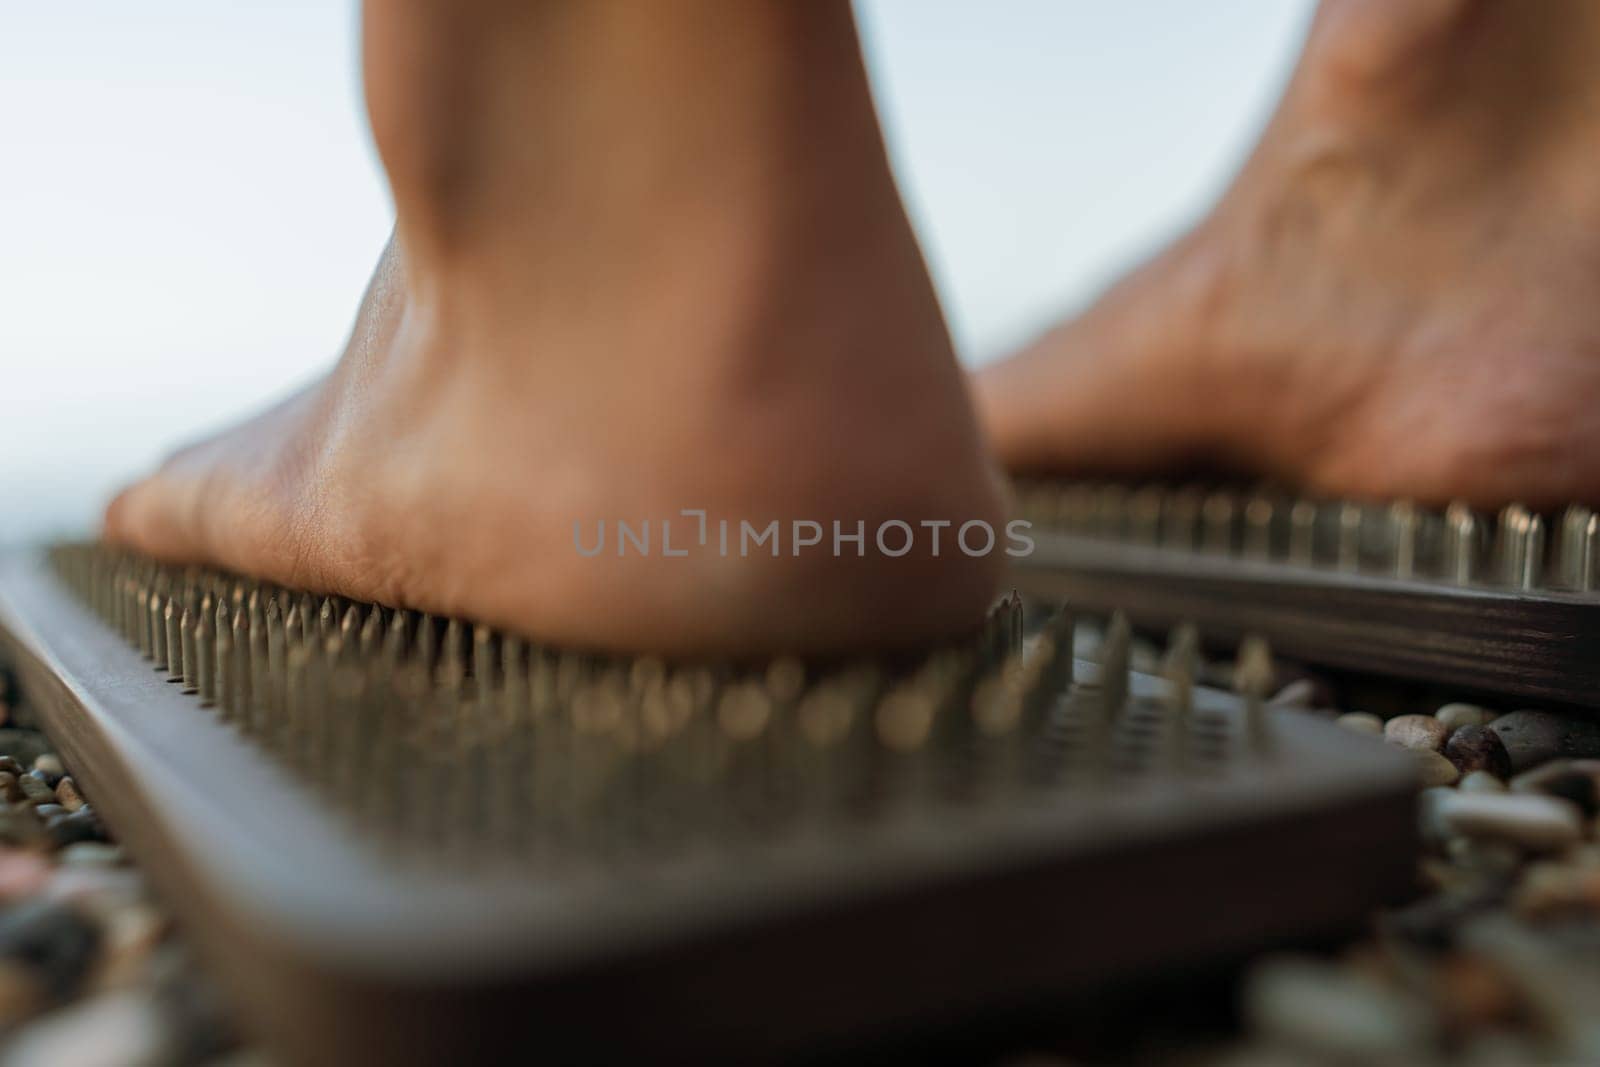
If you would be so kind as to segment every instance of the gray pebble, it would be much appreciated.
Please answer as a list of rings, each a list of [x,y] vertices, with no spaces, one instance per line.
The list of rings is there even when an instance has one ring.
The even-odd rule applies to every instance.
[[[35,730],[7,727],[0,727],[0,754],[13,758],[23,767],[31,766],[35,760],[49,750],[48,744],[43,734]]]
[[[1600,807],[1600,760],[1553,760],[1515,777],[1510,784],[1512,791],[1522,793],[1539,793],[1561,797],[1573,801],[1589,815],[1594,815]]]
[[[1358,711],[1342,714],[1335,720],[1338,725],[1357,732],[1375,735],[1381,735],[1384,731],[1383,721],[1377,716],[1371,713]]]
[[[1505,779],[1511,775],[1510,759],[1498,735],[1485,726],[1468,724],[1455,729],[1449,736],[1444,748],[1444,755],[1463,773],[1484,771]]]
[[[87,807],[78,811],[56,815],[45,821],[45,831],[58,848],[80,842],[105,840],[104,829],[96,814]]]
[[[1533,710],[1517,710],[1497,718],[1489,726],[1501,739],[1509,755],[1514,772],[1521,772],[1556,758],[1579,758],[1600,756],[1600,721]]]
[[[1526,792],[1541,792],[1546,783],[1575,772],[1592,776],[1600,781],[1600,759],[1560,759],[1551,761],[1517,775],[1510,780],[1510,787],[1513,791]]]
[[[1384,738],[1392,743],[1409,749],[1436,752],[1443,748],[1448,731],[1444,724],[1430,716],[1413,714],[1399,716],[1389,720],[1384,727]]]
[[[1461,834],[1471,838],[1503,841],[1533,851],[1553,851],[1562,849],[1579,841],[1583,832],[1582,812],[1575,804],[1560,798],[1534,794],[1463,793],[1456,791],[1441,800],[1434,814],[1447,832]]]
[[[1465,703],[1451,703],[1441,706],[1433,715],[1449,729],[1454,729],[1468,725],[1485,726],[1496,717],[1497,713],[1476,705]]]
[[[98,929],[85,917],[69,906],[52,900],[32,900],[14,906],[0,915],[0,957],[18,962],[32,970],[51,993],[57,997],[69,995],[79,984],[93,962],[100,940]]]
[[[35,806],[42,804],[54,803],[55,799],[54,790],[42,779],[29,774],[19,778],[17,783],[23,795],[24,801]]]
[[[34,813],[37,819],[46,820],[55,815],[67,813],[67,809],[61,805],[53,802],[34,806]]]

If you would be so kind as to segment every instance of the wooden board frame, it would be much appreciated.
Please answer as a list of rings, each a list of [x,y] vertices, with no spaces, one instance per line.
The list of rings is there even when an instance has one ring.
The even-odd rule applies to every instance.
[[[808,1054],[1038,1003],[1158,969],[1358,926],[1373,906],[1410,892],[1416,848],[1410,762],[1378,743],[1293,712],[1277,714],[1278,759],[1211,783],[1170,784],[1061,803],[910,812],[857,833],[778,843],[758,856],[712,856],[636,878],[614,874],[553,884],[524,873],[395,867],[290,775],[172,685],[73,598],[36,551],[0,559],[0,641],[60,753],[236,997],[248,1026],[293,1063],[422,1062],[533,1050],[550,1060],[682,1059],[743,1061]]]

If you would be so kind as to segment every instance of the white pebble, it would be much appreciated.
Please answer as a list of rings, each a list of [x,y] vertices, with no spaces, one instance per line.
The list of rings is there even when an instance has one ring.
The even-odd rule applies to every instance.
[[[1384,727],[1384,737],[1391,743],[1413,750],[1438,751],[1443,748],[1449,731],[1443,723],[1431,716],[1411,714],[1398,716],[1388,721]]]
[[[1433,1038],[1433,1023],[1428,1014],[1408,998],[1366,979],[1363,975],[1311,960],[1281,957],[1255,966],[1246,984],[1243,1001],[1246,1016],[1258,1031],[1317,1058],[1414,1062]]]
[[[53,753],[44,753],[34,759],[33,768],[58,777],[65,773],[63,764],[59,757]]]
[[[1451,730],[1466,725],[1486,725],[1496,717],[1497,713],[1476,705],[1465,703],[1451,703],[1440,707],[1433,716]]]
[[[1461,778],[1458,787],[1461,791],[1475,793],[1484,793],[1499,794],[1507,792],[1506,784],[1489,772],[1481,770],[1475,770]]]
[[[1302,678],[1289,683],[1272,697],[1269,702],[1272,706],[1310,708],[1316,695],[1316,685],[1309,679]]]
[[[1581,809],[1564,798],[1532,794],[1457,792],[1441,799],[1437,811],[1440,820],[1448,831],[1471,837],[1505,841],[1533,851],[1557,851],[1575,843],[1583,837],[1583,819]]]
[[[1351,712],[1340,715],[1336,720],[1337,724],[1353,731],[1375,735],[1382,734],[1384,729],[1383,721],[1376,715],[1366,712]]]
[[[152,995],[138,990],[103,994],[55,1012],[11,1035],[5,1061],[8,1067],[58,1067],[65,1064],[95,1065],[169,1062],[172,1039],[160,1010]]]

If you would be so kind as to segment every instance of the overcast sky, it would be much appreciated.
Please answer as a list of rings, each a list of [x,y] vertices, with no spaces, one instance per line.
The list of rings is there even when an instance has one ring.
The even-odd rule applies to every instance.
[[[223,424],[318,372],[336,355],[362,287],[391,224],[391,208],[360,109],[355,4],[316,0],[247,4],[199,0],[77,0],[71,3],[8,3],[0,39],[0,543],[90,526],[105,495],[183,440]],[[1290,68],[1311,9],[1307,0],[1194,3],[1183,0],[862,0],[857,7],[891,149],[964,360],[989,359],[1088,300],[1108,279],[1206,207],[1251,143]]]

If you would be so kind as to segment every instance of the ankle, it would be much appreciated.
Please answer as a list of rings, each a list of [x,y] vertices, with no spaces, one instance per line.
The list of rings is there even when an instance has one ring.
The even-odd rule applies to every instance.
[[[734,5],[699,2],[670,5],[525,5],[482,0],[463,6],[432,0],[393,0],[367,8],[366,82],[374,136],[389,175],[407,248],[424,261],[498,240],[602,244],[618,233],[638,238],[672,222],[689,231],[710,214],[759,219],[773,204],[825,198],[869,173],[887,171],[848,5],[837,0],[799,5],[773,0]]]

